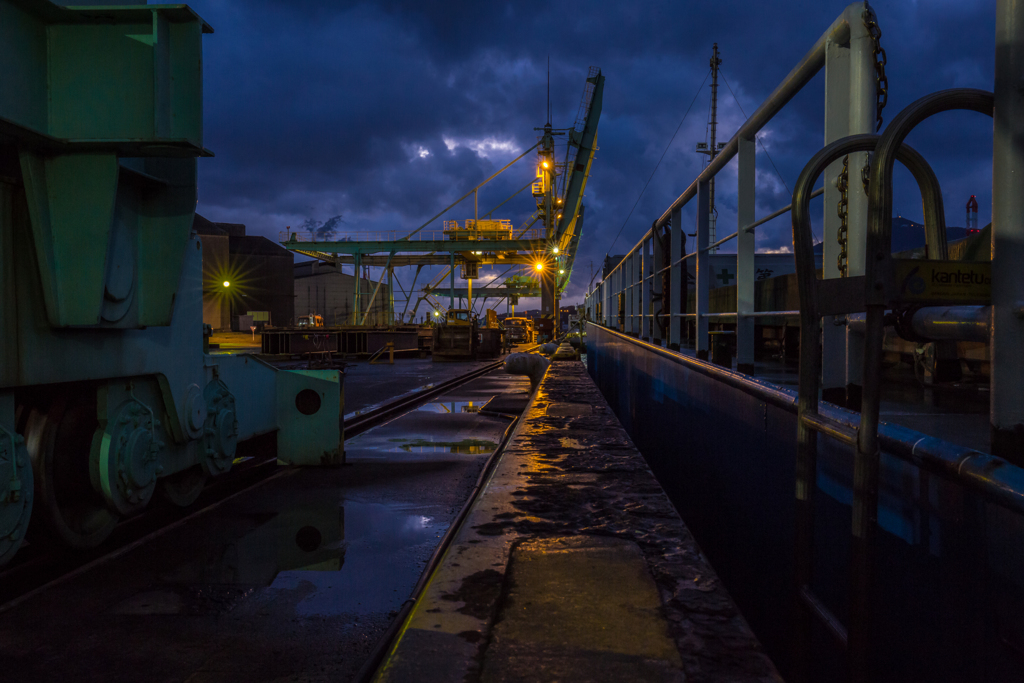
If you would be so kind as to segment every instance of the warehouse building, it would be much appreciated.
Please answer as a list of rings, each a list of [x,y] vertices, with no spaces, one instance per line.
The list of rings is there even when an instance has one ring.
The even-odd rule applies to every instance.
[[[260,328],[266,325],[291,326],[295,320],[293,271],[294,257],[292,253],[265,237],[246,235],[246,226],[241,224],[212,222],[196,213],[193,226],[203,245],[203,321],[217,331],[249,331],[250,325]]]
[[[350,272],[343,272],[346,267],[317,261],[294,263],[294,308],[296,316],[321,315],[326,325],[361,324],[364,314],[369,310],[364,323],[370,325],[392,325],[389,313],[393,308],[391,293],[386,282],[380,283],[375,297],[374,290],[378,288],[378,282],[365,277],[360,278],[360,293],[359,320],[355,314],[355,275],[351,272],[354,266],[346,266]]]

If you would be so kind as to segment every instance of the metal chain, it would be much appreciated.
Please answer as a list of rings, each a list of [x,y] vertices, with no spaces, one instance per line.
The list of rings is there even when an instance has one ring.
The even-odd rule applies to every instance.
[[[882,112],[887,103],[888,87],[888,81],[885,72],[885,66],[887,62],[885,50],[881,46],[880,42],[882,34],[881,30],[877,22],[877,18],[872,8],[866,3],[863,17],[867,30],[873,41],[873,51],[876,76],[876,132],[881,128],[883,119]]]
[[[837,259],[837,265],[841,278],[848,275],[847,251],[848,237],[848,188],[849,154],[843,159],[843,169],[837,180],[837,188],[840,193],[840,199],[837,206],[837,212],[841,222],[838,230],[837,239],[840,249]]]

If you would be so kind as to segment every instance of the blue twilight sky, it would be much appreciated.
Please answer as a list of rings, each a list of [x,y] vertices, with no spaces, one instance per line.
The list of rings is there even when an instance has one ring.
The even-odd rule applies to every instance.
[[[194,0],[190,5],[216,29],[204,38],[205,143],[217,157],[200,160],[199,211],[211,220],[246,223],[251,233],[274,238],[286,227],[342,215],[341,232],[413,229],[536,141],[534,128],[545,124],[546,63],[550,55],[552,122],[556,127],[572,126],[589,65],[599,66],[606,78],[598,151],[587,188],[584,232],[572,280],[562,302],[577,303],[621,227],[613,253],[626,252],[700,170],[702,161],[693,145],[705,139],[711,81],[703,86],[713,42],[720,46],[723,74],[739,103],[722,83],[719,100],[719,140],[728,140],[745,117],[769,94],[845,7],[844,2],[719,0],[714,2],[472,2],[461,0],[350,2],[316,0]],[[993,0],[881,0],[875,4],[888,57],[889,99],[884,121],[922,95],[948,87],[992,88],[995,20]],[[969,195],[978,195],[980,226],[989,223],[991,210],[991,119],[975,113],[936,116],[907,138],[932,163],[943,186],[948,225],[964,225],[964,206]],[[784,205],[799,171],[823,140],[823,76],[822,72],[762,133],[761,138],[782,178],[758,148],[758,217]],[[534,166],[523,161],[480,193],[481,214],[529,181]],[[717,187],[720,235],[735,230],[735,160]],[[897,176],[895,210],[920,222],[921,200],[905,172]],[[791,245],[789,222],[783,217],[758,230],[758,249],[783,250]],[[628,223],[627,216],[695,94],[698,99]],[[526,192],[495,214],[519,225],[532,213],[532,199]],[[473,216],[471,200],[447,216],[459,219]],[[398,275],[407,287],[411,270]]]

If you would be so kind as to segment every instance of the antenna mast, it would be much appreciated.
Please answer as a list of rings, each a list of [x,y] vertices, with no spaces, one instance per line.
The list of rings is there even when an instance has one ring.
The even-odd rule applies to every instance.
[[[713,43],[713,53],[710,63],[712,72],[711,97],[710,138],[709,163],[714,160],[718,152],[717,135],[717,98],[719,65],[721,64],[717,43]],[[709,243],[714,243],[716,239],[715,180],[713,176],[710,183],[709,224]],[[717,252],[717,247],[712,252]]]
[[[550,55],[548,55],[547,60],[547,92],[546,115],[546,126],[550,126],[551,120],[550,91]]]

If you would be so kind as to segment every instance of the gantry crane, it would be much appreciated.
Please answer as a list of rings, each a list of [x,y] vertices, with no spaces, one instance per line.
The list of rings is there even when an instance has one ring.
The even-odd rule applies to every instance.
[[[476,298],[541,297],[543,314],[557,323],[558,299],[568,283],[582,228],[584,190],[596,150],[597,128],[602,106],[604,78],[598,67],[590,67],[576,121],[569,129],[554,129],[549,122],[543,127],[539,142],[415,230],[397,240],[381,234],[380,239],[318,242],[290,230],[281,236],[283,246],[292,251],[337,264],[382,267],[389,272],[400,265],[421,267],[442,265],[447,268],[429,284],[422,288],[413,309],[413,318],[420,302],[426,300],[439,310],[442,304],[438,297],[448,296],[448,309],[454,308],[456,298],[472,298],[472,279],[478,277],[480,265],[525,266],[540,286],[524,287],[523,276],[513,276],[499,286],[477,288]],[[535,178],[512,197],[530,187],[538,208],[522,227],[514,228],[509,221],[490,218],[495,210],[510,200],[512,196],[481,217],[479,213],[479,189],[536,149],[538,158]],[[443,230],[425,231],[431,224],[471,195],[474,200],[473,218],[462,221],[444,221]],[[555,136],[566,136],[566,158],[560,163],[555,160]],[[469,288],[455,288],[455,266],[460,266]],[[359,321],[360,294],[357,276],[353,321]]]

